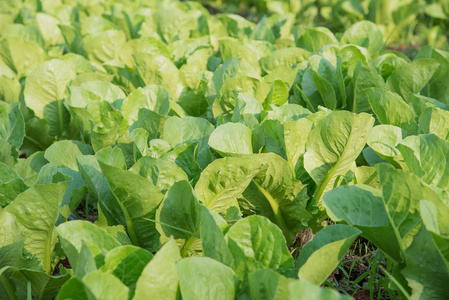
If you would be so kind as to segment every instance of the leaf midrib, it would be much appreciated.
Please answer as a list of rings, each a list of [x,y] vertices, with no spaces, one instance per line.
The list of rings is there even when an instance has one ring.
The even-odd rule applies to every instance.
[[[284,233],[286,236],[289,231],[289,228],[286,223],[281,211],[278,203],[270,193],[263,187],[254,180],[252,182],[254,183],[259,190],[265,197],[269,203],[274,215],[276,223],[281,229]]]
[[[324,180],[315,194],[315,197],[319,202],[325,189],[334,175],[343,160],[342,158],[346,153],[347,149],[349,148],[348,146],[351,135],[353,131],[352,125],[349,133],[347,142],[341,154],[334,165],[329,170]]]
[[[225,188],[214,196],[212,199],[212,201],[207,204],[206,207],[211,208],[220,200],[221,201],[222,196],[226,191],[237,190],[236,186],[243,182],[244,181],[249,179],[249,183],[248,184],[251,182],[252,178],[254,178],[258,173],[264,169],[263,166],[265,165],[262,165],[262,166],[254,170],[253,173],[250,173],[251,175],[246,176],[241,179],[242,180],[237,181],[228,188]]]

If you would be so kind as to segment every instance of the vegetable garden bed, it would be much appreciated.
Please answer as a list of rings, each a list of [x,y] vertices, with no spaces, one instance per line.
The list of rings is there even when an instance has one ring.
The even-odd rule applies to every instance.
[[[0,2],[0,299],[136,299],[448,299],[449,272],[449,57],[447,37],[449,9],[445,1],[337,1],[333,6],[324,1],[286,1],[212,2],[150,1],[24,0]]]

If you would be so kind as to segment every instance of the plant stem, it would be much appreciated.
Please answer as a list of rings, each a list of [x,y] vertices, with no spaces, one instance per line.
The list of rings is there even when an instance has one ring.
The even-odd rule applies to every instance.
[[[85,198],[85,210],[86,220],[89,221],[89,217],[88,202],[89,194],[87,194]]]
[[[406,254],[406,249],[401,237],[398,229],[392,219],[387,209],[387,215],[394,233],[398,241],[399,246],[401,254],[403,258],[405,264],[408,265],[408,260]]]
[[[310,107],[310,110],[313,112],[311,113],[316,113],[317,111],[313,106],[308,98],[303,92],[301,88],[300,89],[298,85],[295,85],[298,91],[300,92],[304,99]]]
[[[10,283],[8,279],[4,274],[0,275],[0,281],[4,287],[8,295],[11,300],[17,300],[14,289]]]
[[[133,223],[128,211],[121,201],[117,201],[120,206],[122,210],[125,217],[126,225],[127,232],[133,245],[140,246],[140,244],[137,238],[137,235],[136,235]]]
[[[31,137],[27,135],[26,134],[24,138],[28,140],[36,146],[41,150],[43,151],[46,150],[46,147],[38,141]]]
[[[400,282],[392,275],[381,265],[379,265],[380,268],[389,278],[399,289],[403,294],[406,299],[409,300],[411,299],[410,296]]]
[[[253,179],[253,182],[259,190],[265,197],[268,201],[273,211],[275,218],[276,223],[280,228],[283,232],[289,241],[290,240],[295,237],[292,237],[288,227],[284,219],[278,203],[277,203],[276,199],[273,198],[272,195],[256,182]]]
[[[189,250],[192,245],[196,240],[197,238],[194,236],[190,236],[186,241],[181,250],[181,255],[182,257],[186,257],[189,252]]]
[[[27,300],[32,300],[32,294],[31,281],[28,281],[27,284]]]
[[[47,240],[45,246],[45,255],[43,263],[43,267],[45,272],[50,275],[51,275],[51,264],[52,260],[51,257],[53,252],[52,249],[52,238],[54,229],[49,231],[47,235]]]
[[[62,100],[58,100],[57,102],[58,106],[59,127],[59,131],[58,138],[62,135],[63,131],[63,115]]]

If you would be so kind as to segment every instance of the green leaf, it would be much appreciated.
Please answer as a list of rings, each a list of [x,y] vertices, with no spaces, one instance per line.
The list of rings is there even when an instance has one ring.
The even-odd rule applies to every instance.
[[[97,160],[109,165],[112,166],[125,170],[127,169],[125,158],[120,148],[116,147],[112,148],[113,147],[110,147],[103,149],[95,154],[95,156]]]
[[[284,276],[270,269],[261,269],[253,273],[249,274],[249,278],[248,278],[251,296],[251,299],[271,299],[273,300],[290,299],[294,298],[293,293],[291,296],[289,288],[289,284],[294,281],[293,279],[284,277]]]
[[[133,124],[130,130],[134,130],[135,127],[145,129],[149,134],[148,140],[159,138],[162,138],[164,126],[165,121],[169,118],[160,115],[152,111],[145,109],[140,109],[138,113],[138,117],[137,122]]]
[[[186,113],[188,115],[196,117],[202,117],[207,111],[209,104],[207,100],[202,92],[188,91],[184,91],[180,96],[178,103]]]
[[[49,162],[44,158],[44,152],[37,152],[29,156],[25,159],[21,159],[19,158],[14,168],[18,174],[24,181],[29,186],[33,185],[38,179],[38,174],[41,168]]]
[[[439,108],[445,110],[449,110],[449,105],[446,104],[436,100],[436,99],[431,98],[420,95],[415,94],[411,94],[413,95],[410,95],[411,104],[417,116],[421,116],[426,109],[430,107],[433,108]]]
[[[312,240],[305,245],[301,251],[296,264],[299,268],[298,275],[301,280],[307,280],[312,283],[320,285],[324,282],[338,265],[346,252],[360,233],[363,233],[359,230],[350,226],[336,224],[325,228],[319,232],[317,234]]]
[[[416,54],[415,60],[419,58],[425,58],[432,59],[436,60],[439,64],[438,68],[435,72],[430,80],[426,89],[424,92],[426,96],[431,97],[440,101],[447,104],[449,99],[448,94],[449,87],[447,85],[445,80],[449,74],[449,58],[446,51],[438,50],[431,46],[426,46],[421,48],[417,55]],[[433,36],[439,30],[435,26],[431,31]]]
[[[170,59],[171,55],[170,51],[165,43],[159,39],[149,36],[143,36],[138,40],[137,51],[138,52],[142,52],[157,55],[157,54],[165,56]]]
[[[169,58],[159,55],[153,55],[145,53],[138,53],[134,57],[138,72],[143,83],[146,85],[154,84],[163,86],[168,92],[171,99],[176,99],[179,97],[182,87],[179,77],[179,71]]]
[[[256,78],[260,78],[260,71],[254,67],[244,60],[239,58],[230,58],[223,63],[215,72],[211,80],[209,81],[206,92],[206,98],[213,100],[221,95],[219,93],[226,79],[235,77],[246,76]]]
[[[88,59],[80,55],[73,53],[68,53],[60,57],[60,59],[68,64],[68,66],[78,74],[90,74],[95,71],[95,69],[91,64]]]
[[[86,295],[85,287],[82,281],[76,277],[72,277],[63,285],[59,291],[58,295],[56,299],[59,300],[64,300],[68,299],[75,300],[84,300],[88,298],[87,293]]]
[[[58,167],[50,163],[49,163],[42,167],[38,175],[38,181],[35,183],[39,184],[54,183],[57,178],[60,177],[64,180],[70,180],[69,184],[64,195],[61,207],[68,206],[70,212],[74,211],[78,206],[85,196],[87,189],[84,184],[82,177],[80,173],[76,171],[62,167]],[[66,220],[69,216],[61,212],[61,214]]]
[[[353,45],[346,45],[341,47],[339,53],[338,53],[341,58],[342,62],[341,63],[341,69],[346,70],[349,76],[353,76],[358,68],[362,65],[367,65],[370,59],[370,55],[367,49],[359,46]]]
[[[400,170],[396,170],[391,166],[384,164],[380,164],[376,166],[378,172],[384,201],[386,210],[389,216],[390,222],[399,244],[402,257],[407,265],[409,261],[405,249],[409,246],[421,225],[421,218],[419,214],[419,201],[423,199],[436,202],[440,201],[438,194],[431,188],[423,183],[418,176]]]
[[[198,143],[194,142],[187,142],[174,147],[172,150],[164,154],[161,158],[175,162],[176,165],[183,169],[183,171],[187,174],[190,181],[192,185],[196,184],[200,176],[201,170],[198,159],[197,155]]]
[[[265,120],[261,123],[260,127],[262,130],[264,139],[260,142],[264,145],[262,151],[264,153],[274,153],[280,156],[285,159],[287,159],[286,154],[286,148],[284,138],[284,129],[282,124],[277,120]]]
[[[432,201],[420,200],[420,211],[423,222],[427,230],[431,233],[433,241],[436,247],[437,247],[449,270],[449,252],[447,251],[449,244],[448,220],[446,217],[449,212],[449,208],[444,201]]]
[[[203,255],[214,259],[228,266],[230,266],[233,260],[232,255],[227,245],[222,231],[220,228],[218,222],[214,218],[213,212],[203,205],[201,205],[200,208],[200,227],[202,247]],[[226,225],[227,228],[227,222]]]
[[[249,37],[255,27],[254,23],[238,15],[234,14],[225,14],[219,16],[219,19],[225,28],[227,35],[235,37]]]
[[[274,70],[280,66],[293,67],[297,64],[306,60],[310,56],[309,52],[305,50],[300,48],[294,47],[295,48],[278,49],[280,50],[273,51],[267,56],[260,59],[260,64],[261,68],[264,72],[269,73]]]
[[[23,39],[19,38],[4,38],[0,43],[0,56],[8,67],[12,70],[17,74],[19,78],[29,75],[37,67],[46,60],[47,56],[44,50],[35,42],[31,41],[27,41]]]
[[[21,91],[22,87],[17,79],[11,78],[5,75],[0,75],[0,100],[1,100],[8,103],[15,102],[19,102],[21,97]]]
[[[87,291],[88,299],[91,300],[109,299],[126,300],[128,299],[129,292],[129,288],[121,282],[118,278],[111,274],[101,272],[97,270],[98,271],[93,271],[84,276],[83,281],[84,285],[87,287]]]
[[[169,300],[173,300],[177,299],[178,287],[178,273],[176,264],[181,258],[177,244],[173,239],[170,239],[155,255],[153,259],[147,264],[137,282],[136,290],[134,300],[154,299]]]
[[[36,19],[37,27],[41,33],[47,47],[53,45],[59,44],[63,44],[64,40],[61,32],[58,26],[60,21],[54,17],[44,13],[36,13]]]
[[[69,245],[60,235],[60,240],[64,250],[67,254],[69,261],[74,272],[74,274],[77,278],[81,279],[87,274],[93,271],[97,270],[97,266],[94,255],[93,255],[91,250],[82,240],[81,244],[81,248],[78,253],[74,252],[73,249],[68,249]],[[103,263],[104,256],[101,256],[99,264]]]
[[[164,129],[164,139],[173,147],[179,144],[190,141],[198,141],[203,140],[206,142],[213,130],[213,125],[206,120],[201,118],[188,117],[182,118],[175,117],[171,117],[165,122]]]
[[[246,126],[240,123],[228,123],[223,125],[218,126],[211,134],[209,138],[209,146],[215,150],[223,156],[231,156],[237,154],[249,154],[253,153],[252,146],[252,131]]]
[[[440,64],[436,61],[431,59],[420,59],[414,61],[407,64],[402,65],[396,68],[390,76],[387,81],[387,85],[391,91],[399,94],[408,104],[410,101],[410,94],[418,94],[430,80]]]
[[[4,28],[3,27],[2,33],[2,37],[6,38],[10,37],[14,37],[23,39],[27,41],[31,41],[35,42],[41,46],[42,47],[44,47],[44,42],[41,34],[39,31],[39,29],[33,26],[20,24],[14,23],[16,24],[10,24]]]
[[[143,88],[139,88],[130,93],[127,98],[123,101],[121,109],[123,116],[127,119],[129,124],[131,124],[138,119],[138,113],[141,108],[145,108],[151,111],[153,111],[161,115],[167,115],[170,109],[170,104],[168,91],[161,86],[155,85],[149,85]]]
[[[421,217],[425,226],[428,231],[432,233],[434,238],[437,236],[441,237],[442,244],[448,244],[447,240],[449,227],[447,225],[449,220],[445,217],[449,211],[449,207],[442,201],[437,202],[424,200],[420,200],[420,209]],[[442,242],[444,238],[446,241]],[[446,255],[443,250],[444,255]]]
[[[237,76],[230,78],[226,78],[220,90],[221,97],[216,98],[213,104],[212,112],[215,117],[217,117],[220,115],[226,115],[231,113],[235,108],[235,92],[238,91],[241,93],[244,93],[256,99],[262,104],[270,93],[270,88],[265,82],[260,79],[252,77],[246,76]]]
[[[391,223],[380,191],[367,186],[359,184],[354,186],[348,185],[338,187],[330,191],[324,195],[324,204],[331,219],[335,221],[343,220],[348,224],[363,231],[362,235],[373,243],[393,259],[399,262],[402,260],[400,252],[399,240],[392,229],[392,223]]]
[[[257,214],[266,217],[280,228],[285,236],[288,244],[293,243],[296,233],[301,230],[311,216],[306,208],[309,197],[307,194],[307,188],[298,180],[296,180],[293,172],[286,161],[274,153],[268,153],[266,154],[250,155],[242,157],[247,160],[257,162],[268,167],[260,172],[254,177],[252,182],[243,193],[243,198]]]
[[[68,49],[70,50],[70,52],[76,53],[81,55],[85,55],[84,48],[84,42],[82,39],[81,34],[79,30],[73,26],[65,24],[60,24],[59,27],[63,36]]]
[[[46,119],[50,126],[50,135],[61,136],[69,122],[70,116],[67,110],[63,104],[63,100],[65,97],[67,84],[76,76],[75,72],[66,66],[66,63],[60,60],[54,59],[44,63],[37,68],[27,77],[24,93],[25,101],[28,107],[33,110],[37,117]]]
[[[88,272],[96,269],[104,264],[105,257],[109,251],[122,245],[117,238],[109,233],[103,228],[101,228],[87,221],[71,221],[59,225],[56,230],[60,240],[62,248],[67,256],[71,265],[76,273],[78,277],[82,277]]]
[[[28,251],[24,250],[24,241],[27,239],[23,232],[25,227],[17,223],[15,216],[3,210],[4,211],[0,211],[0,233],[2,237],[0,244],[0,276],[4,276],[3,275],[1,270],[5,270],[5,275],[10,275],[13,271],[4,269],[13,266],[17,268],[23,268],[33,270],[42,271],[42,266],[38,259],[34,256],[30,255]]]
[[[59,289],[71,276],[67,274],[60,276],[51,276],[43,272],[23,269],[24,270],[18,270],[13,273],[11,277],[15,281],[16,289],[20,292],[16,293],[25,297],[25,291],[27,291],[27,285],[29,281],[31,284],[31,294],[34,298],[49,299],[53,299],[57,294]]]
[[[337,102],[336,95],[335,91],[331,84],[323,77],[321,76],[316,72],[312,70],[313,80],[321,96],[326,107],[330,109],[335,110],[337,106]]]
[[[122,116],[121,112],[117,111],[113,106],[106,102],[100,102],[98,108],[101,112],[101,121],[96,126],[92,126],[91,139],[92,146],[95,151],[111,146],[118,145],[124,152],[128,166],[133,164],[132,145],[132,140],[129,134],[127,121]]]
[[[143,249],[129,245],[118,247],[111,250],[105,257],[105,264],[101,267],[101,271],[115,275],[118,278],[130,289],[130,296],[132,299],[138,279],[146,265],[150,262],[153,257],[153,254]]]
[[[0,162],[12,167],[15,163],[18,154],[15,150],[11,144],[10,144],[5,140],[0,138]]]
[[[357,157],[363,149],[372,128],[374,120],[370,115],[363,113],[357,115],[343,111],[338,112],[334,112],[321,119],[310,132],[306,146],[306,152],[304,158],[304,167],[319,187],[315,193],[315,199],[320,200],[323,194],[333,186],[335,180],[338,175],[344,175],[351,167]]]
[[[108,161],[102,158],[101,151],[96,156],[102,171],[113,193],[117,199],[125,218],[127,231],[133,244],[144,248],[151,251],[155,251],[160,247],[159,238],[159,234],[155,228],[155,223],[146,219],[154,220],[157,208],[163,199],[163,194],[153,185],[151,181],[130,171],[122,169],[108,163]]]
[[[238,206],[237,201],[237,197],[245,190],[252,180],[265,166],[258,161],[248,160],[244,158],[232,157],[225,158],[216,160],[210,164],[203,171],[195,187],[195,191],[198,198],[205,206],[219,213],[223,213],[231,206]]]
[[[117,86],[105,81],[94,80],[82,83],[79,87],[70,85],[70,95],[66,99],[71,115],[73,122],[86,140],[88,140],[93,132],[97,138],[103,136],[111,138],[113,144],[122,136],[127,137],[128,123],[123,118],[121,112],[117,110],[120,106],[125,96],[124,92]],[[93,145],[95,149],[95,143]]]
[[[322,48],[327,45],[338,45],[338,41],[332,32],[328,28],[322,27],[312,27],[314,28],[309,28],[305,30],[305,32],[301,35],[296,43],[298,47],[304,48],[309,51],[317,53]]]
[[[102,213],[107,220],[108,225],[120,224],[125,225],[126,223],[124,214],[118,201],[112,192],[105,177],[100,171],[100,167],[95,156],[89,155],[79,156],[78,155],[77,160],[79,170],[85,184],[91,194],[98,200],[98,204]],[[116,158],[116,163],[120,166],[126,165],[125,164],[123,156],[120,152],[121,157],[116,153],[121,151],[117,147],[116,151],[110,151],[107,155],[112,162]]]
[[[90,146],[77,141],[62,140],[64,141],[59,141],[50,146],[45,152],[44,157],[51,163],[57,166],[64,166],[74,170],[78,170],[76,159],[78,156],[93,154],[92,148]]]
[[[381,30],[373,23],[369,21],[361,21],[354,24],[346,30],[341,38],[340,43],[342,45],[348,44],[352,44],[364,47],[368,49],[370,53],[374,53],[378,52],[383,49],[384,44],[383,35]]]
[[[184,180],[188,182],[188,177],[184,170],[175,164],[177,163],[166,158],[155,158],[147,156],[138,160],[136,164],[129,170],[141,176],[148,178],[161,192],[165,194],[176,182]]]
[[[121,61],[115,60],[103,64],[103,66],[109,75],[99,75],[102,73],[91,73],[91,76],[97,77],[90,80],[98,80],[111,81],[115,84],[122,87],[125,92],[129,93],[135,90],[141,85],[138,78],[137,74],[132,72],[131,68],[128,68],[126,64]],[[91,77],[87,73],[86,75],[82,75],[77,77],[78,82],[83,82],[88,81],[88,77]],[[129,64],[132,65],[132,63]]]
[[[152,33],[157,30],[157,35],[164,43],[170,43],[177,39],[185,39],[190,36],[191,30],[197,30],[198,22],[194,17],[186,12],[186,7],[184,10],[174,7],[170,7],[166,6],[154,12],[148,22],[143,23],[141,31],[145,29],[149,30]],[[145,30],[144,33],[148,33]]]
[[[355,176],[356,182],[360,184],[364,184],[374,188],[379,189],[379,181],[376,170],[374,167],[366,166],[359,166],[355,171]]]
[[[120,51],[123,45],[126,41],[126,37],[122,30],[118,30],[110,29],[92,37],[86,41],[85,39],[84,49],[89,59],[93,65],[102,70],[101,64],[119,58]],[[89,22],[84,22],[83,25],[86,26]],[[91,27],[95,30],[95,25]],[[82,29],[81,35],[84,34]]]
[[[422,226],[418,233],[415,237],[411,245],[406,249],[405,253],[409,258],[409,262],[407,265],[401,272],[407,280],[409,285],[412,289],[412,293],[411,297],[421,299],[432,297],[438,299],[444,299],[446,296],[446,284],[449,279],[449,264],[446,255],[446,260],[442,255],[441,251],[437,248],[429,232]]]
[[[22,179],[17,173],[14,169],[0,162],[0,207],[5,207],[11,202],[20,194],[25,191],[28,187]]]
[[[354,82],[354,90],[353,101],[348,104],[353,112],[370,112],[371,108],[368,99],[367,95],[364,91],[365,89],[374,87],[375,88],[380,88],[384,90],[386,89],[386,85],[382,77],[374,67],[368,66],[361,66],[360,71],[354,75],[355,84]]]
[[[159,54],[166,54],[168,58],[174,57],[172,58],[177,66],[184,65],[189,62],[190,58],[197,56],[199,54],[207,57],[202,57],[208,60],[210,48],[209,42],[203,39],[199,38],[187,38],[183,40],[177,40],[172,43],[167,47],[159,40],[157,41],[167,48],[159,50]]]
[[[301,83],[301,88],[297,87],[303,100],[307,104],[307,108],[314,112],[318,111],[318,106],[325,105],[319,89],[315,81],[316,77],[319,82],[322,91],[327,93],[324,88],[329,86],[321,80],[315,75],[314,79],[314,72],[315,72],[324,79],[328,81],[332,84],[336,80],[335,74],[335,70],[331,63],[317,54],[308,59],[311,67],[306,69],[302,76]]]
[[[266,104],[271,104],[275,105],[280,106],[288,102],[289,92],[290,88],[284,81],[276,79],[273,83],[271,87],[269,95],[268,95],[266,100]]]
[[[26,123],[26,132],[21,149],[27,156],[31,156],[34,153],[40,151],[44,151],[55,141],[55,137],[50,135],[50,127],[47,120],[34,117]]]
[[[298,164],[301,158],[305,154],[306,150],[306,144],[308,137],[310,131],[311,131],[313,123],[307,119],[303,118],[295,121],[288,122],[283,124],[284,130],[284,137],[286,153],[287,159],[292,169],[296,173]]]
[[[126,96],[122,89],[118,86],[106,81],[92,80],[93,81],[83,82],[78,86],[74,86],[73,84],[69,87],[70,91],[70,95],[67,99],[67,104],[72,108],[85,108],[90,106],[88,105],[97,102],[106,101],[115,107],[119,109],[121,103]],[[92,112],[94,116],[98,117],[99,112]]]
[[[249,273],[264,268],[268,268],[279,271],[283,271],[293,267],[294,261],[287,247],[285,239],[280,229],[266,218],[259,216],[250,216],[239,221],[229,229],[225,237],[227,240],[228,246],[234,258],[234,262],[232,266],[239,278],[243,278]]]
[[[431,133],[443,139],[449,140],[449,111],[437,108],[433,108],[429,107],[429,108],[425,109],[419,118],[419,122],[418,133],[424,134],[427,133]]]
[[[385,124],[397,126],[412,134],[416,133],[417,129],[417,125],[414,119],[414,112],[402,98],[398,95],[379,88],[370,88],[365,90],[366,95],[367,93],[368,100],[373,111],[376,115],[381,124]]]
[[[199,230],[199,204],[188,181],[183,180],[173,184],[167,193],[165,198],[161,205],[159,215],[159,219],[164,234],[168,237],[172,236],[176,239],[183,239],[187,240],[193,236],[186,232],[197,233]],[[182,229],[183,231],[175,229],[176,228]],[[166,224],[171,226],[163,226]],[[186,242],[186,247],[188,246]]]
[[[25,125],[23,117],[20,111],[20,107],[19,103],[12,103],[8,104],[0,101],[0,138],[4,139],[13,146],[15,150],[18,150],[22,144],[25,134]]]
[[[230,300],[235,299],[235,295],[237,290],[238,281],[232,269],[214,260],[207,257],[192,257],[178,261],[176,265],[179,276],[179,281],[182,298],[188,300],[192,300],[197,299],[202,300],[211,299]]]
[[[274,83],[276,80],[280,80],[290,88],[293,86],[298,70],[298,66],[295,68],[290,67],[286,66],[279,66],[274,69],[268,74],[263,77],[263,79],[266,83],[270,85]]]
[[[244,59],[248,62],[253,66],[257,68],[259,67],[258,59],[259,59],[258,55],[252,48],[249,43],[247,44],[239,40],[229,37],[224,37],[218,40],[218,42],[222,61],[225,61],[230,58],[240,58]]]
[[[6,211],[16,216],[18,223],[24,226],[24,234],[28,237],[24,244],[25,248],[38,258],[41,262],[47,274],[51,274],[54,262],[55,255],[54,248],[57,242],[57,238],[55,229],[55,225],[60,212],[60,208],[68,182],[55,183],[39,185],[37,184],[31,187],[27,190],[19,195],[12,203],[5,208]],[[29,199],[34,199],[30,203]]]
[[[396,147],[402,140],[404,135],[405,135],[402,129],[398,127],[390,125],[378,125],[373,128],[370,135],[367,140],[367,144],[378,154],[383,158],[387,160],[387,157],[394,157],[400,155],[400,153]]]
[[[277,120],[283,123],[294,121],[306,117],[312,113],[309,110],[299,105],[295,104],[285,104],[279,107],[271,106],[271,110],[267,111],[267,115],[264,120]]]
[[[311,283],[306,280],[300,280],[289,283],[289,287],[290,295],[295,295],[289,299],[302,300],[312,299],[333,300],[349,300],[353,297],[342,295],[333,289],[327,288],[322,288],[319,286]]]
[[[411,173],[413,173],[420,177],[425,183],[447,190],[449,189],[449,141],[444,140],[432,134],[424,134],[426,135],[410,136],[404,139],[397,147],[401,153]]]

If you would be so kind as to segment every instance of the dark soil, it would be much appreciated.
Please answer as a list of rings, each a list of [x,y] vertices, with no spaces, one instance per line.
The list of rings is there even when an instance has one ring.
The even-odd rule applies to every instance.
[[[61,272],[62,267],[66,268],[67,269],[71,269],[71,264],[70,266],[69,262],[67,258],[64,259],[59,261],[54,270],[52,274],[52,276],[59,275]]]

